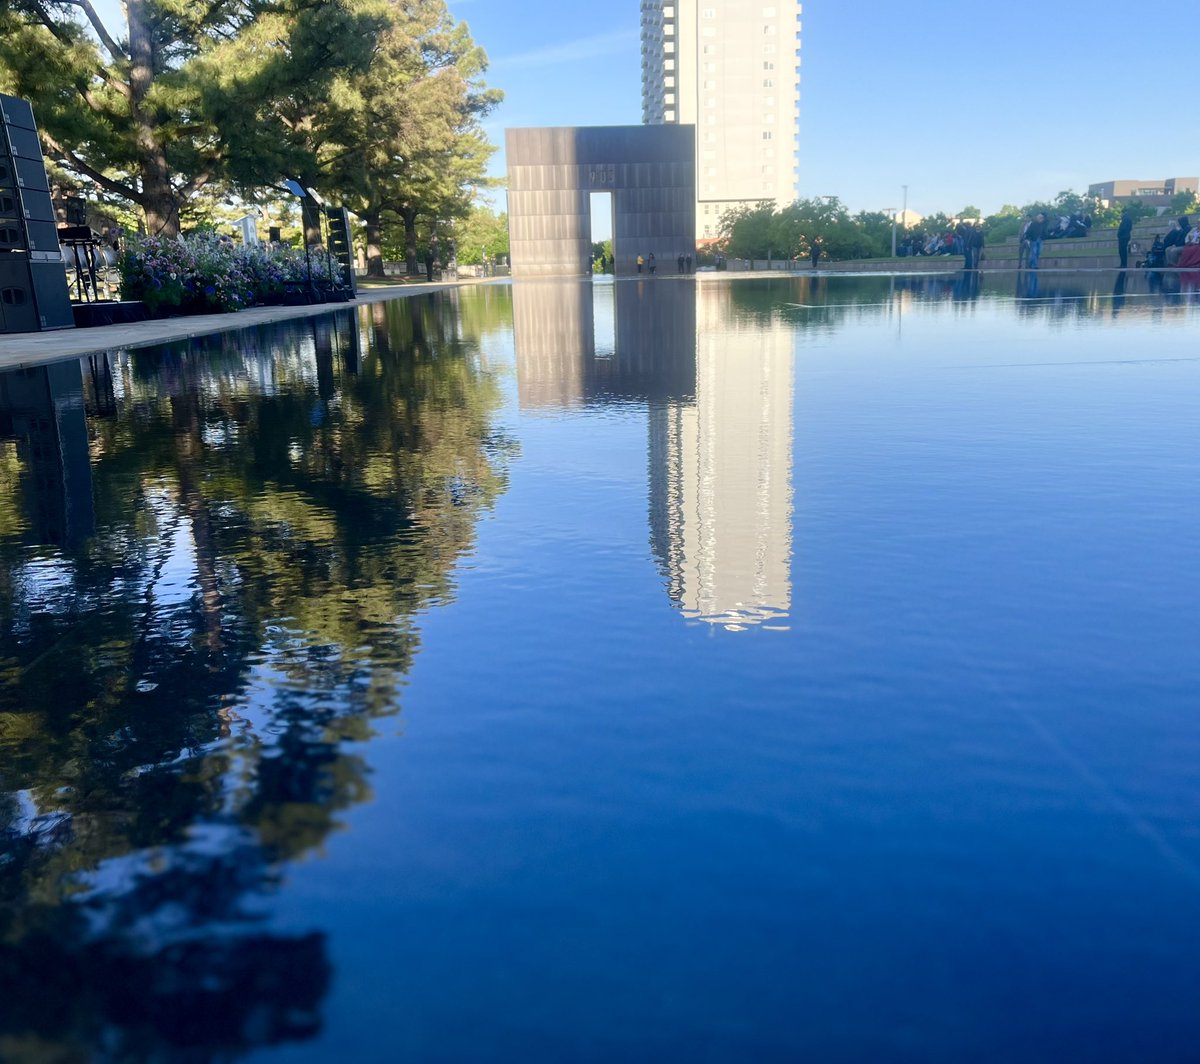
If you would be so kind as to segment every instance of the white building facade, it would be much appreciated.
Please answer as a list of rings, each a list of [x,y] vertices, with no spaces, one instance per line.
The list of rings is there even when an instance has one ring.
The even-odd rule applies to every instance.
[[[696,130],[697,241],[716,239],[722,213],[731,208],[767,200],[782,206],[795,199],[798,169],[797,151],[802,4],[797,0],[641,0],[643,122],[647,124],[692,124]]]

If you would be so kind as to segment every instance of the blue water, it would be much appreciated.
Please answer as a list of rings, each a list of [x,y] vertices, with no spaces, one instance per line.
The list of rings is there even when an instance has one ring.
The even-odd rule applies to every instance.
[[[1038,278],[798,278],[491,285],[162,349],[137,350],[0,377],[0,1060],[364,1061],[1195,1061],[1200,1041],[1200,547],[1199,303],[1194,289],[1048,274]]]

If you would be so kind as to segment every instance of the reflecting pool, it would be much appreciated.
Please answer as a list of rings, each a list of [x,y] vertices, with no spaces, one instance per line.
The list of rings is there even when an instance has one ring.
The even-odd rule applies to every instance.
[[[699,278],[477,286],[159,348],[117,351],[0,377],[0,1061],[99,1061],[1192,1061],[1200,1040],[1200,403],[1200,283],[1135,275]]]

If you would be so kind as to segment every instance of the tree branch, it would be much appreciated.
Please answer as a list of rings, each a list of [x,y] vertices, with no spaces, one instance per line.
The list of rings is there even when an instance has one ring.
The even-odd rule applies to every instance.
[[[76,153],[66,149],[42,129],[40,133],[42,139],[53,152],[57,153],[66,165],[84,175],[109,192],[122,197],[140,205],[141,199],[140,194],[132,187],[112,179],[80,159]]]
[[[176,191],[184,202],[197,192],[215,177],[215,169],[211,168],[202,171],[193,176],[189,181]]]
[[[127,61],[129,57],[110,34],[92,4],[89,0],[63,0],[63,2],[80,8],[84,13],[89,23],[98,36],[113,60],[118,62]]]
[[[69,34],[64,33],[60,25],[38,6],[34,7],[37,18],[37,22],[45,28],[62,44],[68,48],[74,48],[77,42],[73,41]],[[101,65],[94,73],[113,89],[128,99],[131,94],[129,86],[114,77]],[[75,3],[77,0],[63,0],[68,3]]]

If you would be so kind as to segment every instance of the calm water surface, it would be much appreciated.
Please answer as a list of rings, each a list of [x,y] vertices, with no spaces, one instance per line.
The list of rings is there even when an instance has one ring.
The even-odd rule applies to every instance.
[[[1048,274],[1039,278],[803,278],[487,286],[194,342],[0,375],[0,1059],[7,1061],[605,1061],[1194,1062],[1200,1043],[1200,343],[1196,291]]]

